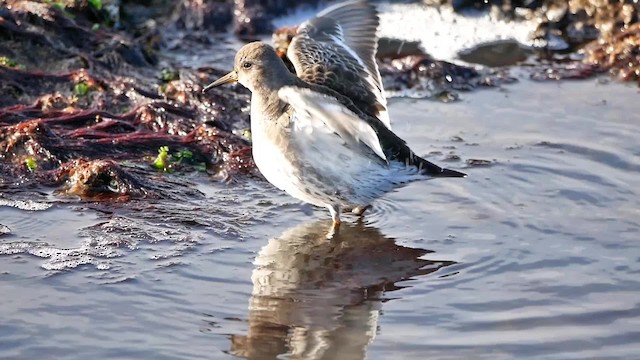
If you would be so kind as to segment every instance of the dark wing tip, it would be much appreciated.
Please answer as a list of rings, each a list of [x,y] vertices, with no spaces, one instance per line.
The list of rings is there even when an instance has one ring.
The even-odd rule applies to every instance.
[[[438,173],[434,174],[431,175],[434,177],[467,177],[467,174],[457,171],[449,169],[443,168],[442,167],[442,171]]]
[[[412,162],[421,172],[422,174],[427,175],[431,177],[466,177],[467,174],[454,170],[443,168],[420,157],[416,156],[412,154],[413,159]],[[406,144],[403,145],[406,147]]]

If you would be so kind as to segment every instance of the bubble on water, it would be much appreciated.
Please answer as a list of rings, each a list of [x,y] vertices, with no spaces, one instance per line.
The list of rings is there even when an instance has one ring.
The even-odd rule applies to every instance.
[[[12,255],[17,254],[26,253],[28,249],[40,243],[34,242],[10,242],[6,243],[0,244],[0,255]]]
[[[52,206],[52,203],[39,202],[31,200],[12,200],[8,199],[0,198],[0,207],[3,206],[14,207],[23,210],[37,211],[41,211],[46,210]]]
[[[99,270],[109,270],[111,267],[109,263],[107,262],[103,262],[96,264],[96,268]]]
[[[40,266],[47,270],[62,270],[75,268],[79,266],[88,264],[93,265],[100,269],[108,268],[109,264],[104,259],[120,256],[116,249],[109,249],[105,248],[101,249],[91,246],[89,241],[83,242],[80,247],[71,249],[60,249],[43,242],[23,241],[17,241],[0,245],[0,255],[4,255],[27,254],[46,259]]]
[[[141,219],[116,216],[99,223],[80,229],[77,233],[78,238],[69,245],[69,241],[60,242],[59,239],[43,237],[42,241],[22,240],[0,243],[0,255],[9,255],[26,254],[43,259],[40,265],[43,269],[54,271],[70,270],[85,265],[91,266],[97,270],[115,272],[123,265],[115,266],[114,259],[134,251],[151,252],[143,256],[154,263],[171,261],[193,251],[200,243],[202,234],[187,226],[178,225],[174,222],[158,221],[158,217]],[[203,234],[206,230],[200,230]]]

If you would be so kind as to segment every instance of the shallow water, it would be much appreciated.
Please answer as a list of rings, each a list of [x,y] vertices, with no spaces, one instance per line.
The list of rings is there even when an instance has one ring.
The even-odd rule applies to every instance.
[[[326,240],[327,211],[307,208],[257,178],[224,185],[198,176],[182,179],[203,194],[180,203],[158,202],[140,204],[109,204],[78,203],[42,192],[31,196],[36,204],[54,204],[46,210],[22,210],[25,204],[2,200],[0,223],[12,231],[0,237],[0,359],[55,358],[138,358],[142,359],[233,358],[269,359],[283,353],[299,359],[546,358],[632,358],[637,356],[640,336],[640,199],[640,128],[636,88],[594,81],[539,84],[525,81],[498,91],[490,90],[464,94],[462,102],[451,104],[409,99],[391,99],[392,126],[418,152],[441,164],[451,151],[463,160],[445,163],[452,168],[466,168],[465,159],[491,160],[491,165],[467,167],[468,179],[440,179],[412,184],[379,200],[362,224],[351,218],[334,240]]]

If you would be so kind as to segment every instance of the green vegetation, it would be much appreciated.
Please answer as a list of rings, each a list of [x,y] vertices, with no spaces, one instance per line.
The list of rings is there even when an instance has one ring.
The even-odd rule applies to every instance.
[[[168,146],[161,146],[158,151],[158,155],[153,163],[154,167],[165,172],[169,172],[173,170],[176,165],[187,165],[192,166],[196,170],[202,172],[206,172],[207,167],[205,162],[198,162],[194,159],[194,155],[192,151],[184,149],[170,155]]]
[[[66,6],[63,1],[56,1],[46,0],[45,3],[49,4],[56,8],[57,8],[66,16],[70,18],[75,18],[75,16],[66,10]]]
[[[38,165],[35,159],[30,157],[25,160],[25,164],[27,168],[30,172],[34,172],[37,169]]]
[[[175,158],[179,161],[186,160],[192,160],[193,156],[193,153],[189,150],[183,150],[175,154]]]
[[[24,65],[22,65],[18,63],[14,60],[10,58],[3,56],[1,56],[0,59],[0,65],[12,68],[15,68],[24,69]]]
[[[81,82],[74,85],[73,91],[76,96],[86,96],[89,92],[93,90],[93,87],[92,87],[88,84],[84,82]]]
[[[166,172],[169,168],[169,147],[167,146],[161,146],[158,151],[158,155],[155,160],[154,162],[154,166],[158,169]]]
[[[88,3],[97,10],[101,10],[103,6],[103,5],[101,0],[88,0]]]
[[[200,163],[196,163],[194,166],[196,170],[196,171],[201,172],[206,172],[207,170],[207,168],[206,163],[202,162]]]
[[[164,82],[168,82],[173,81],[179,79],[179,74],[177,71],[165,68],[161,70],[160,76],[160,80]]]
[[[65,8],[66,8],[65,4],[61,1],[47,1],[47,3],[48,3],[64,12],[65,12]]]

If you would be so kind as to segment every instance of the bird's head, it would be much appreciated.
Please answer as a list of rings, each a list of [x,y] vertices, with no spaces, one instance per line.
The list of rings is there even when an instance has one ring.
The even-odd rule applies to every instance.
[[[252,91],[262,87],[268,87],[272,84],[282,80],[291,75],[282,61],[271,46],[261,42],[252,42],[242,47],[235,56],[234,66],[234,70],[225,75],[207,86],[202,90],[205,92],[215,87],[228,83],[238,82],[247,88]]]

